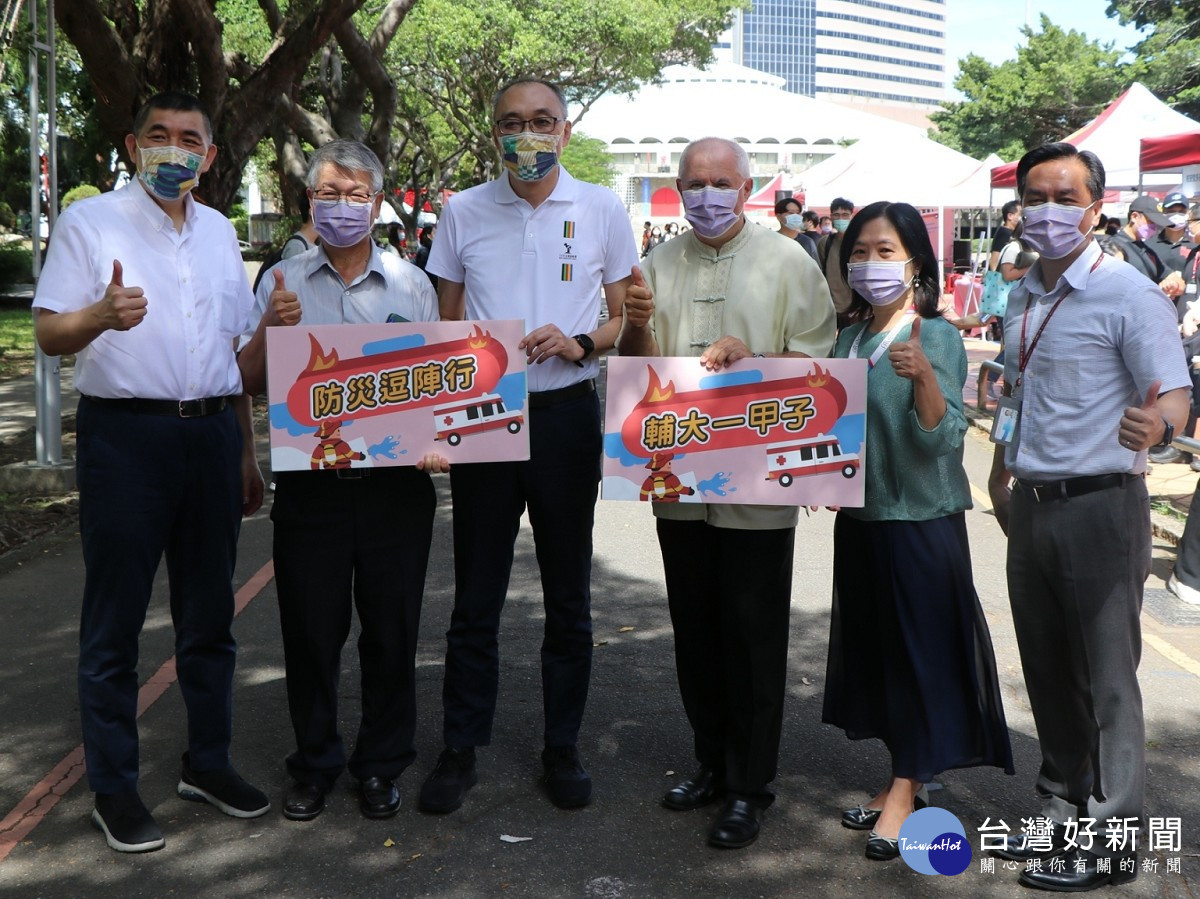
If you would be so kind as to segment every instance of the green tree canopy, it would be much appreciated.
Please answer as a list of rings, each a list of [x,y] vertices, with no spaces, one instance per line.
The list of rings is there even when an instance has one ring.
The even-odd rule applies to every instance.
[[[1132,79],[1120,60],[1122,51],[1090,39],[1082,32],[1062,30],[1043,14],[1038,32],[1024,26],[1021,31],[1027,42],[1017,49],[1016,58],[994,65],[973,53],[961,60],[954,85],[964,96],[964,100],[945,104],[945,108],[929,116],[938,128],[931,136],[945,144],[980,159],[993,152],[1008,160],[1019,158],[1028,148],[1059,139],[1085,125],[1128,86]]]
[[[1136,58],[1130,65],[1135,78],[1179,111],[1200,120],[1200,0],[1118,0],[1109,4],[1108,15],[1118,17],[1123,24],[1132,24],[1146,32],[1145,37],[1133,48]]]
[[[561,156],[561,162],[574,178],[611,188],[614,174],[612,159],[607,150],[607,145],[601,140],[590,137],[578,130],[573,130],[569,143]]]

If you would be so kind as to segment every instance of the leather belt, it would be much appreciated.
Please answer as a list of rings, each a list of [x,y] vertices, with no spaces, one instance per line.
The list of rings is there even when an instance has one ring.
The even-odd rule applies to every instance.
[[[547,391],[530,392],[528,398],[528,404],[531,409],[545,408],[563,402],[593,393],[595,389],[594,380],[587,379],[566,387]]]
[[[204,417],[222,412],[229,404],[231,397],[221,396],[178,401],[136,398],[109,398],[84,395],[86,399],[100,405],[135,413],[184,418]]]
[[[1022,494],[1038,502],[1047,502],[1064,500],[1115,487],[1125,487],[1130,481],[1144,477],[1140,474],[1123,473],[1101,474],[1039,483],[1021,479],[1015,479],[1014,484]]]

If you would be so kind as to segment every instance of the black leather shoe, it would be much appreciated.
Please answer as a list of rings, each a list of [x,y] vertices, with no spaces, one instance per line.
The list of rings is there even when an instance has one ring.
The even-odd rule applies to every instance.
[[[393,817],[398,811],[401,803],[399,791],[392,780],[381,777],[370,777],[360,782],[360,809],[363,815],[370,819],[384,819]]]
[[[898,839],[892,839],[880,836],[872,830],[868,838],[865,849],[865,857],[870,860],[881,861],[888,861],[899,857]]]
[[[730,799],[726,803],[710,831],[708,839],[709,844],[717,847],[734,849],[748,846],[756,840],[759,834],[762,809],[748,801],[739,799]]]
[[[582,807],[590,803],[591,793],[591,778],[581,764],[576,747],[572,746],[546,747],[541,754],[544,770],[544,781],[551,801],[558,808],[566,809]]]
[[[443,814],[461,808],[467,790],[477,783],[474,749],[469,747],[459,750],[447,748],[441,753],[433,770],[423,784],[419,795],[418,808],[423,812]]]
[[[841,815],[841,824],[846,828],[859,831],[871,830],[877,822],[882,810],[861,805],[843,811]],[[913,803],[915,810],[925,808],[928,803],[928,793],[926,787],[922,786],[919,792],[915,795]]]
[[[296,781],[290,786],[285,795],[283,809],[283,816],[289,820],[306,821],[316,818],[325,809],[325,799],[326,791],[321,787]]]
[[[1054,860],[1055,864],[1051,865],[1044,862],[1038,871],[1022,870],[1018,881],[1025,886],[1056,892],[1078,892],[1089,891],[1108,884],[1116,885],[1130,882],[1136,879],[1138,860],[1136,852],[1107,857],[1095,855],[1088,851],[1076,847]],[[1109,870],[1105,872],[1098,872],[1097,858],[1108,858]]]
[[[662,803],[666,808],[679,811],[693,810],[710,804],[721,797],[724,792],[723,779],[717,776],[713,769],[701,766],[691,778],[680,783],[671,789],[664,795]]]
[[[1002,859],[1024,863],[1034,859],[1049,859],[1062,854],[1066,851],[1062,834],[1062,826],[1056,823],[1052,826],[1048,849],[1045,838],[1034,842],[1026,833],[1009,834],[1005,838],[1004,845],[988,849],[989,854]]]

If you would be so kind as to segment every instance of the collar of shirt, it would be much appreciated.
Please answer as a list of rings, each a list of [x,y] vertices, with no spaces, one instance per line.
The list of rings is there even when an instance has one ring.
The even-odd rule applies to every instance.
[[[1035,263],[1035,268],[1026,277],[1026,287],[1031,295],[1042,297],[1058,292],[1065,284],[1069,284],[1072,290],[1084,290],[1092,273],[1092,268],[1098,256],[1103,253],[1097,242],[1090,237],[1088,245],[1061,276],[1056,284],[1048,286],[1042,284],[1041,259]]]
[[[743,226],[737,235],[719,247],[715,248],[699,240],[694,229],[689,230],[688,237],[691,242],[691,249],[709,261],[716,262],[731,258],[749,241],[752,228],[762,227],[745,219]]]
[[[318,244],[317,250],[306,263],[305,277],[310,279],[323,268],[327,268],[329,272],[340,280],[341,276],[327,255],[323,244]],[[386,275],[383,264],[381,247],[370,240],[371,252],[367,266],[362,273],[353,280],[347,287],[360,283],[373,272],[386,281]]]
[[[148,193],[139,177],[134,177],[124,189],[130,191],[131,202],[146,219],[155,230],[175,232],[174,221]],[[184,227],[188,228],[194,225],[196,215],[194,198],[188,193],[184,198]]]
[[[561,162],[558,167],[558,179],[551,193],[544,202],[572,202],[577,199],[576,180],[567,171]],[[498,179],[495,197],[495,202],[509,204],[525,201],[514,192],[511,185],[511,175],[506,171],[503,177]]]

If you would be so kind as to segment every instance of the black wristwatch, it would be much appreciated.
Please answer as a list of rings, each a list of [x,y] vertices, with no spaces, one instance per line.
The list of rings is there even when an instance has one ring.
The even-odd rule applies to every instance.
[[[575,360],[575,364],[582,367],[585,360],[595,352],[595,345],[593,340],[586,334],[578,334],[572,338],[580,345],[583,350],[583,355],[579,360]]]
[[[1170,422],[1164,418],[1163,421],[1164,427],[1164,431],[1162,439],[1155,447],[1167,447],[1172,444],[1175,433],[1174,427]]]

